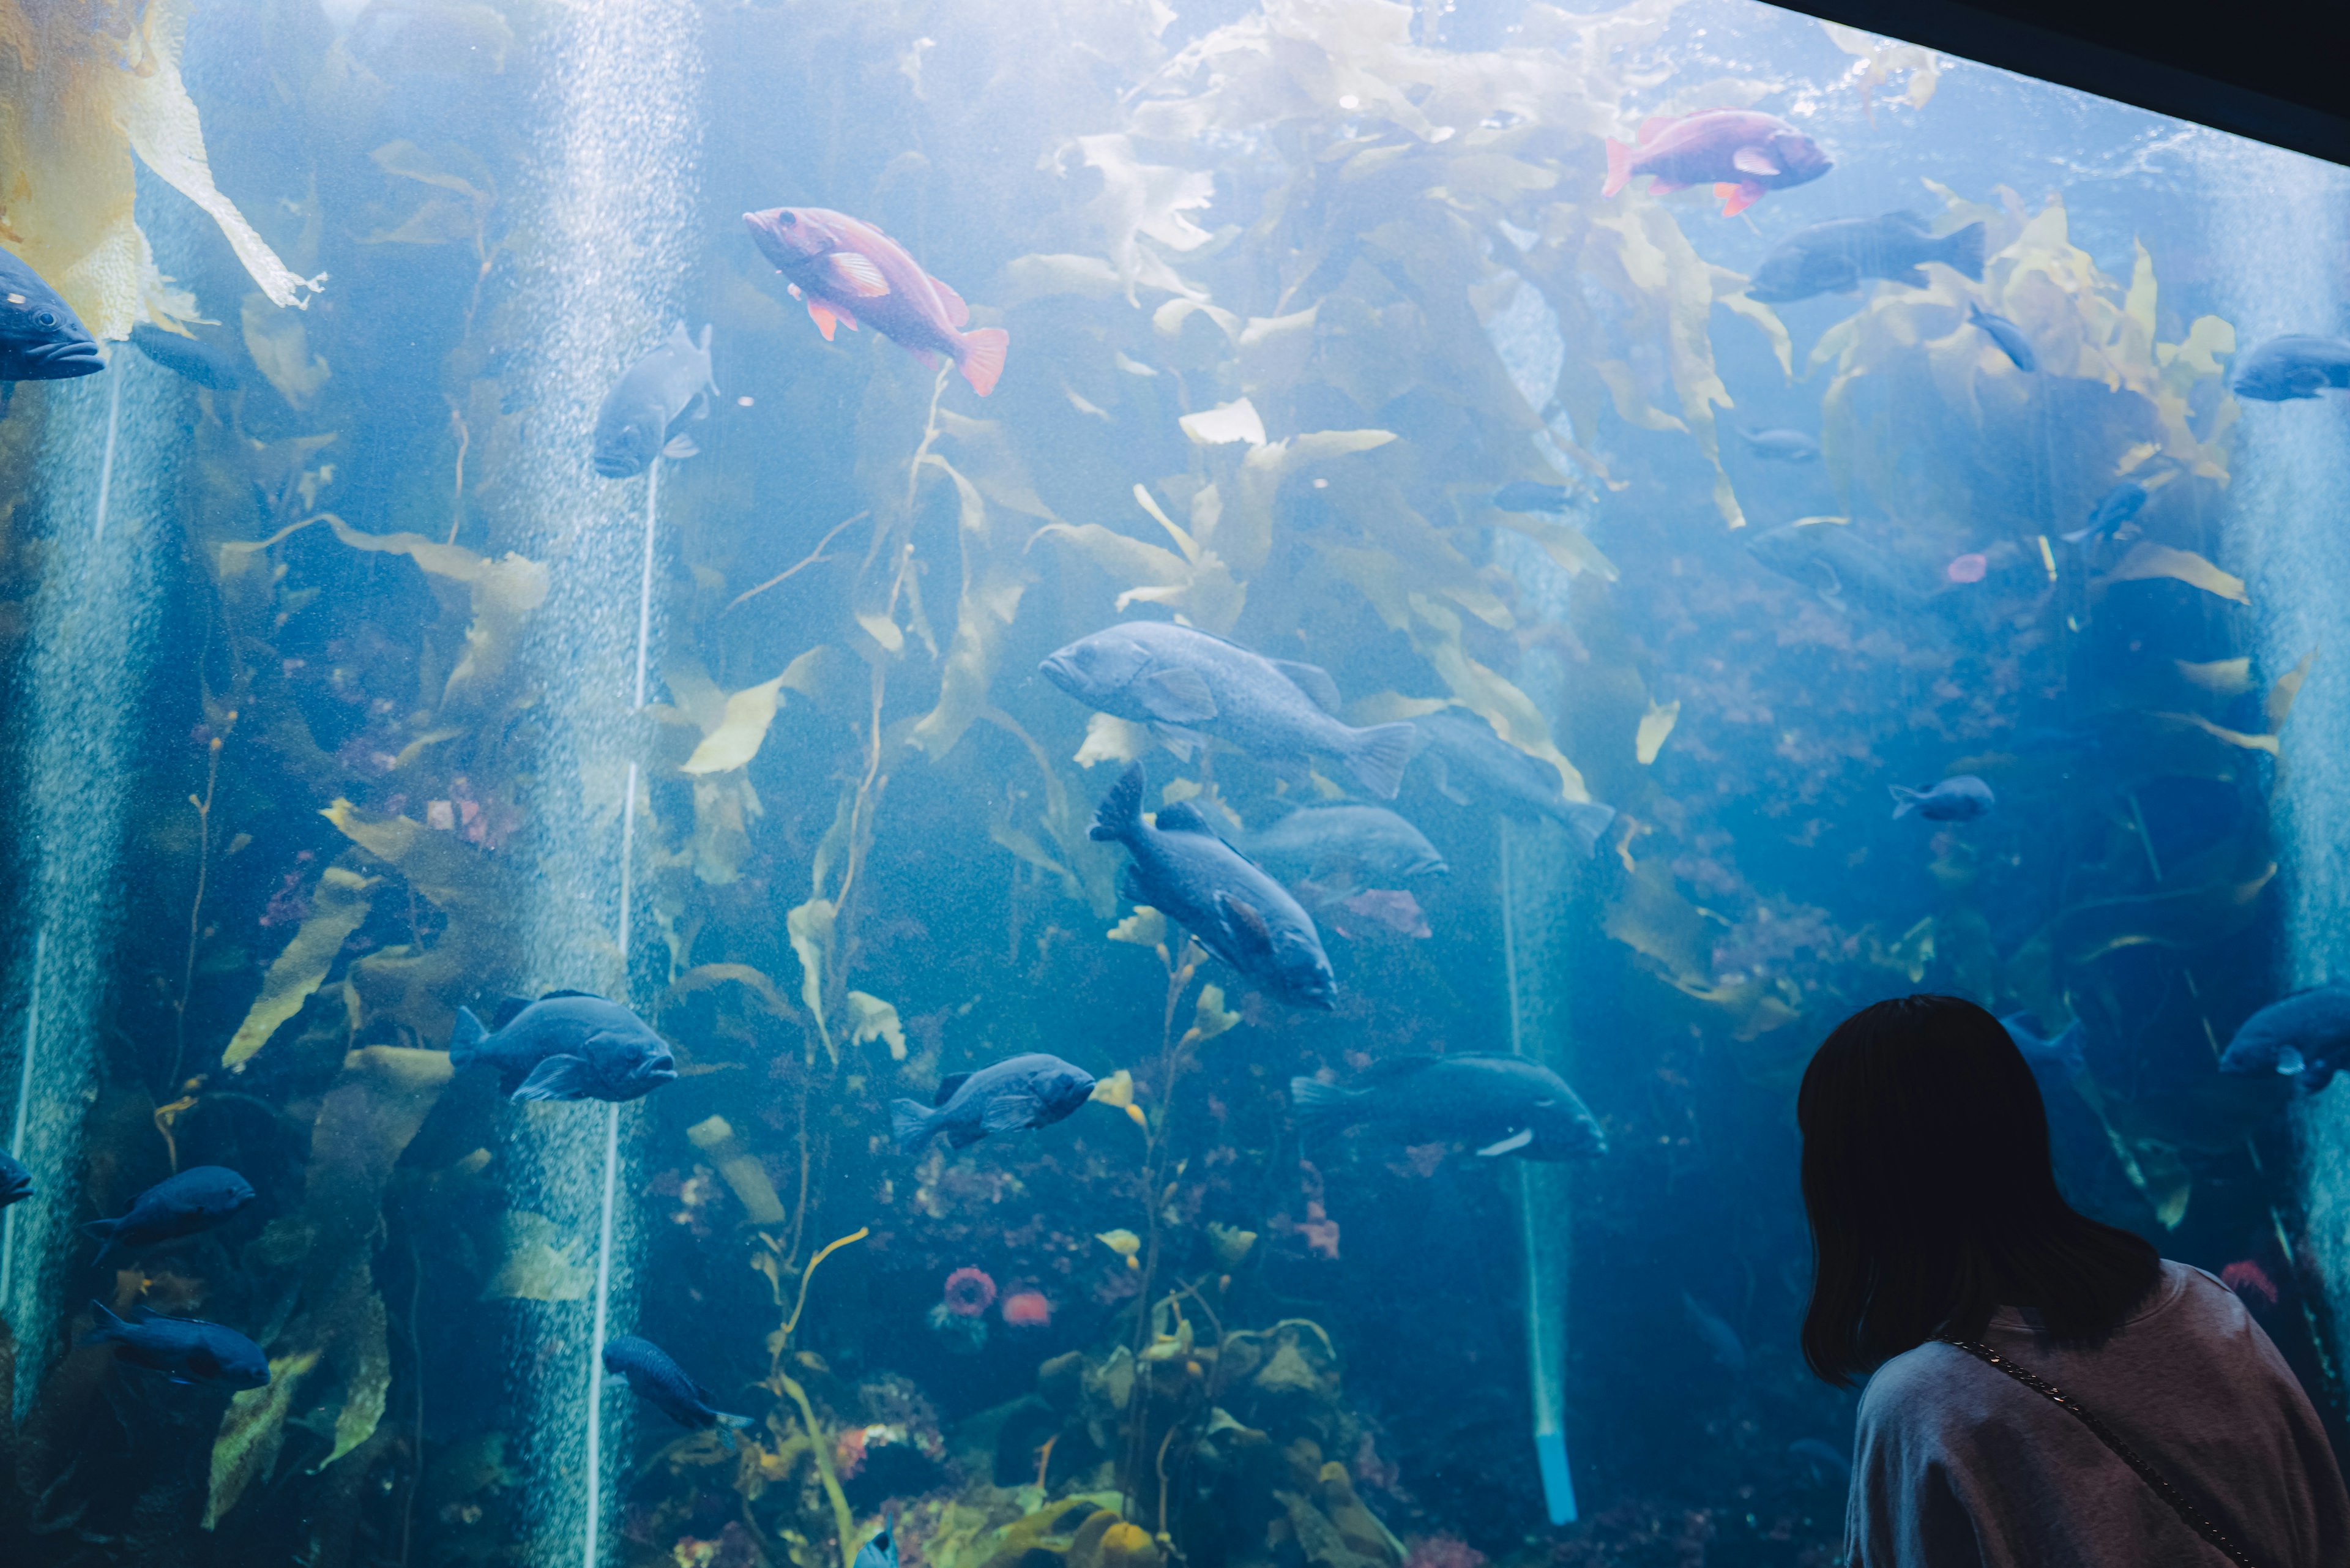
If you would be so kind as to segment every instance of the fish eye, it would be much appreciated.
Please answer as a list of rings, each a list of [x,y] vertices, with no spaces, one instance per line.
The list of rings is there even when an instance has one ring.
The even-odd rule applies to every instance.
[[[35,320],[43,327],[54,327],[57,322],[57,318],[54,313],[47,310],[42,310],[36,314]]]

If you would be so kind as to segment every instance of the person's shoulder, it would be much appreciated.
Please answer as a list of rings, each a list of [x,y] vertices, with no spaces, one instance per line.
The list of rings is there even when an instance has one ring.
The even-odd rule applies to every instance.
[[[1940,1341],[1929,1341],[1887,1360],[1869,1376],[1861,1396],[1859,1419],[1864,1426],[1914,1417],[1916,1412],[1944,1407],[1944,1395],[1967,1374],[1970,1358],[1965,1352]]]

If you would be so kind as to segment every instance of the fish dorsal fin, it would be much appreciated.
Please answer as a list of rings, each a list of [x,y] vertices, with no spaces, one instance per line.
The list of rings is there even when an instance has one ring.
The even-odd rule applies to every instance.
[[[556,989],[543,992],[538,1000],[548,1001],[564,998],[580,998],[601,1001],[607,1000],[598,993],[574,989]]]
[[[1433,1066],[1446,1058],[1427,1054],[1406,1054],[1384,1058],[1375,1062],[1363,1071],[1361,1077],[1364,1082],[1388,1082],[1414,1075]]]
[[[665,348],[672,348],[690,353],[694,351],[696,346],[685,322],[681,320],[673,326],[671,332],[661,347]]]
[[[510,995],[501,1000],[494,1012],[489,1028],[493,1032],[504,1028],[525,1009],[534,1003],[535,999],[517,995]]]
[[[1914,213],[1903,210],[1884,214],[1881,221],[1921,234],[1927,233],[1929,226],[1926,221]]]
[[[969,1071],[948,1075],[941,1080],[935,1093],[932,1104],[934,1107],[944,1106],[972,1075]]]
[[[1636,133],[1636,139],[1638,144],[1645,146],[1653,142],[1663,131],[1679,123],[1680,117],[1670,115],[1659,115],[1647,118],[1640,124]]]
[[[957,292],[945,283],[933,276],[928,279],[937,293],[950,325],[960,330],[968,325],[971,312],[967,304]]]
[[[892,290],[877,265],[860,253],[850,251],[833,251],[830,255],[831,268],[836,281],[853,295],[868,298],[889,295]]]
[[[1155,825],[1159,831],[1197,834],[1213,836],[1213,829],[1201,814],[1186,801],[1164,805],[1155,815]]]
[[[1334,679],[1322,668],[1307,663],[1274,659],[1267,659],[1324,711],[1336,714],[1341,706],[1341,697]]]
[[[1760,177],[1775,177],[1783,171],[1780,162],[1761,148],[1750,145],[1737,150],[1731,160],[1732,165],[1742,172]]]

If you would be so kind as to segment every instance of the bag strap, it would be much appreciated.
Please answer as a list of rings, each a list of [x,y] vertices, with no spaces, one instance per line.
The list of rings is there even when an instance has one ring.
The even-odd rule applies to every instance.
[[[2122,1460],[2186,1523],[2239,1568],[2255,1568],[2254,1561],[2236,1546],[2199,1509],[2095,1416],[2052,1385],[1981,1343],[1946,1337],[1942,1340],[2005,1375],[2076,1417],[2095,1438]]]

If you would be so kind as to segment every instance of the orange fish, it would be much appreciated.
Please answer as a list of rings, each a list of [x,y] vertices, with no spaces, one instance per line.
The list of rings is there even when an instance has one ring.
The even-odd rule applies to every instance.
[[[759,250],[789,279],[793,296],[802,299],[827,342],[842,323],[855,330],[867,322],[934,369],[943,358],[953,362],[981,397],[991,393],[1003,368],[1009,335],[1000,327],[966,330],[970,308],[951,286],[927,275],[904,249],[868,223],[827,209],[783,207],[743,215]]]
[[[1656,175],[1652,192],[1660,194],[1710,181],[1724,202],[1723,216],[1737,215],[1768,191],[1801,184],[1825,174],[1832,162],[1814,142],[1783,119],[1758,111],[1713,109],[1679,117],[1653,117],[1640,125],[1638,146],[1609,139],[1607,145],[1608,174],[1602,194],[1608,198],[1619,193],[1635,175]]]

